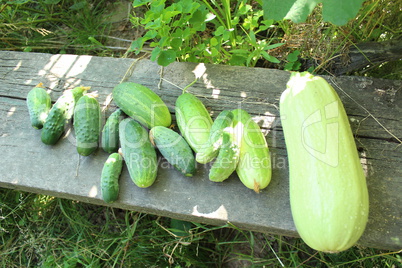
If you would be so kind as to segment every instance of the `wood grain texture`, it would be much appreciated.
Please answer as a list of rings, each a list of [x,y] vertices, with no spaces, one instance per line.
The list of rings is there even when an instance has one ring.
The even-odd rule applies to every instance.
[[[208,180],[209,165],[198,165],[196,175],[191,178],[185,177],[170,166],[160,157],[158,177],[154,185],[146,189],[137,188],[130,179],[126,167],[122,173],[120,198],[112,206],[187,220],[219,225],[229,222],[240,228],[257,231],[293,236],[297,236],[290,212],[288,189],[288,175],[286,151],[279,115],[279,97],[285,88],[289,72],[268,69],[195,64],[191,63],[175,63],[164,69],[161,75],[159,66],[147,60],[141,60],[135,65],[134,72],[127,80],[148,86],[166,102],[174,118],[174,104],[183,87],[193,81],[198,70],[203,70],[200,79],[188,90],[202,100],[214,118],[224,109],[242,108],[249,112],[262,128],[270,147],[273,166],[273,176],[270,185],[258,195],[241,184],[236,175],[222,183],[213,183]],[[113,87],[120,82],[133,60],[71,55],[54,55],[38,53],[0,52],[0,117],[2,121],[0,128],[0,186],[68,198],[106,206],[100,195],[100,176],[103,164],[109,155],[100,150],[88,157],[80,157],[76,154],[74,131],[69,131],[56,146],[43,145],[40,140],[40,130],[33,129],[30,125],[25,99],[28,91],[41,81],[48,89],[54,102],[65,89],[79,85],[90,86],[99,93],[99,103],[104,104]],[[402,248],[402,147],[397,139],[402,139],[402,98],[401,81],[395,81],[355,77],[340,77],[332,79],[324,77],[340,87],[335,86],[349,116],[363,166],[366,171],[370,197],[370,212],[368,225],[359,245],[394,250]],[[113,102],[106,115],[115,109]]]

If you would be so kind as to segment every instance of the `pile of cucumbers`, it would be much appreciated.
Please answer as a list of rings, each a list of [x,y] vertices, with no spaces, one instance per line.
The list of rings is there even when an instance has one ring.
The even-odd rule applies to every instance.
[[[235,170],[245,186],[258,192],[269,184],[271,177],[271,162],[267,143],[259,127],[247,112],[241,109],[221,111],[214,122],[201,100],[189,92],[184,92],[177,98],[175,106],[176,122],[181,134],[172,129],[172,118],[168,107],[158,95],[145,86],[131,82],[122,82],[112,90],[113,99],[118,107],[107,119],[103,127],[100,106],[95,94],[88,93],[89,87],[78,87],[65,91],[52,106],[50,96],[40,83],[28,93],[27,104],[32,126],[37,129],[42,129],[41,136],[42,142],[49,145],[56,144],[64,132],[68,122],[72,119],[75,132],[77,153],[84,156],[92,154],[100,144],[103,150],[110,154],[103,167],[101,178],[101,191],[104,201],[110,203],[117,200],[119,189],[118,181],[122,170],[124,160],[132,180],[138,187],[145,188],[153,184],[157,176],[158,165],[156,148],[168,162],[185,176],[193,176],[196,171],[196,162],[206,164],[214,161],[209,171],[209,179],[217,183],[226,180]]]
[[[109,203],[117,200],[119,192],[119,179],[124,160],[132,180],[140,188],[152,186],[158,173],[157,148],[167,161],[185,176],[192,176],[196,171],[196,163],[204,164],[213,163],[209,171],[209,180],[216,182],[224,182],[235,170],[243,185],[257,192],[267,187],[271,179],[271,160],[266,140],[260,129],[247,112],[241,109],[223,110],[214,121],[200,99],[185,91],[176,99],[175,114],[180,134],[171,129],[172,119],[168,108],[158,95],[145,86],[130,82],[123,82],[114,88],[112,94],[118,109],[111,114],[102,129],[100,107],[95,95],[85,92],[90,88],[80,87],[65,91],[53,106],[45,89],[40,84],[31,90],[26,98],[32,126],[38,129],[42,128],[41,139],[45,144],[54,145],[60,138],[68,121],[73,118],[77,150],[80,155],[88,156],[98,148],[99,140],[103,149],[110,154],[103,168],[101,178],[101,190],[103,199]],[[334,253],[348,249],[356,243],[363,233],[368,219],[369,207],[368,192],[366,181],[347,116],[339,96],[325,79],[306,73],[293,72],[290,76],[287,86],[280,99],[280,115],[288,154],[289,168],[290,204],[295,225],[302,239],[311,247],[317,250]]]

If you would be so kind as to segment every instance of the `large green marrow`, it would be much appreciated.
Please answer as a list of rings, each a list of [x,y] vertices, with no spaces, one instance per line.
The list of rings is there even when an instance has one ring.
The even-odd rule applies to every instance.
[[[280,100],[280,113],[288,155],[290,178],[290,201],[293,218],[298,232],[303,240],[311,247],[319,251],[332,252],[338,252],[348,249],[356,243],[364,231],[368,217],[369,209],[368,193],[365,176],[362,168],[346,112],[339,97],[335,91],[323,78],[306,73],[300,73],[294,72],[291,76],[283,93]]]

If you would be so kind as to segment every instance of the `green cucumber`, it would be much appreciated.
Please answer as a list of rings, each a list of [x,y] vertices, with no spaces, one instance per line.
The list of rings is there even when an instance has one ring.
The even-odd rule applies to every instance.
[[[204,147],[208,146],[208,141],[211,127],[213,123],[210,115],[205,107],[201,101],[195,96],[190,93],[183,93],[177,98],[176,103],[176,121],[182,135],[186,140],[192,149],[197,153],[201,151]]]
[[[327,252],[337,252],[345,250],[353,246],[363,234],[367,222],[369,211],[369,204],[368,191],[365,177],[347,115],[339,97],[330,84],[324,79],[305,72],[301,73],[295,72],[290,75],[286,90],[282,94],[280,100],[280,113],[288,155],[289,167],[290,202],[293,219],[297,230],[302,239],[311,247],[317,250]]]
[[[192,176],[195,172],[196,168],[194,155],[190,147],[183,137],[178,133],[168,128],[161,126],[156,126],[151,129],[149,134],[151,142],[154,143],[166,160],[178,170],[186,176]]]
[[[156,151],[149,139],[148,131],[139,123],[131,118],[126,118],[120,122],[119,129],[119,138],[124,159],[128,169],[131,178],[138,187],[145,188],[151,186],[156,179],[158,166]]]
[[[101,146],[105,152],[111,153],[116,152],[118,151],[119,147],[119,124],[122,119],[122,117],[123,113],[121,109],[117,109],[109,116],[103,128],[101,136]]]
[[[30,90],[28,94],[26,99],[31,125],[36,129],[41,129],[47,117],[52,105],[50,96],[44,88],[42,83],[40,83]]]
[[[79,99],[75,106],[74,111],[74,120],[73,122],[75,131],[77,152],[81,155],[87,156],[94,152],[98,147],[101,128],[101,114],[100,107],[99,103],[95,97],[89,94],[86,94]]]
[[[266,140],[258,124],[254,122],[250,115],[245,111],[241,109],[232,110],[234,123],[237,134],[241,136],[241,141],[239,162],[236,169],[237,174],[244,185],[258,193],[262,189],[266,188],[271,180],[272,171],[270,155]]]
[[[169,127],[171,123],[171,115],[166,105],[158,95],[148,88],[139,84],[131,82],[123,82],[115,87],[113,90],[113,98],[119,108],[121,108],[123,112],[143,125],[150,129],[155,126],[162,126]]]
[[[119,178],[122,171],[123,164],[123,160],[122,156],[118,153],[110,154],[103,167],[101,175],[101,184],[100,182],[101,189],[101,193],[103,200],[107,203],[111,203],[115,202],[118,198],[119,192]]]
[[[52,107],[47,117],[42,130],[41,134],[41,138],[42,142],[48,145],[53,145],[57,143],[64,131],[66,125],[73,115],[74,109],[75,104],[78,100],[89,87],[77,87],[70,90],[64,91],[63,95],[58,98],[56,102]]]
[[[217,117],[211,126],[210,133],[207,146],[201,149],[196,155],[196,160],[198,163],[205,164],[211,162],[218,154],[220,147],[222,143],[222,132],[226,127],[230,126],[233,120],[233,115],[230,110],[223,110]]]
[[[209,180],[216,182],[221,182],[227,179],[236,169],[239,161],[241,141],[241,137],[237,137],[237,131],[233,127],[235,126],[231,124],[230,126],[223,129],[221,133],[222,139],[222,143],[218,155],[209,172]]]

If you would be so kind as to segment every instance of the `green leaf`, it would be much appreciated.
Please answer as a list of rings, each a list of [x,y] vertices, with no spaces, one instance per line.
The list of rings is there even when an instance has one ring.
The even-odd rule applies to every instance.
[[[144,38],[140,37],[142,38],[139,38],[133,41],[130,47],[130,51],[134,51],[137,55],[138,54],[141,52],[144,42]]]
[[[161,51],[160,47],[155,47],[152,51],[150,59],[152,60],[150,61],[155,61],[158,57],[162,50]]]
[[[184,41],[180,38],[174,38],[170,41],[170,45],[173,49],[177,50],[182,46],[183,42]]]
[[[262,51],[261,53],[264,58],[269,61],[273,63],[280,63],[280,61],[276,58],[270,55],[265,51]]]
[[[292,52],[293,53],[288,54],[287,59],[290,62],[296,62],[298,60],[298,56],[300,53],[299,49]]]
[[[158,64],[165,67],[169,65],[169,64],[174,62],[176,58],[176,53],[174,50],[170,49],[169,50],[165,50],[160,53],[158,58],[157,61]]]
[[[324,21],[327,21],[339,26],[344,25],[351,19],[355,18],[364,0],[323,0],[323,10],[322,12]]]
[[[85,8],[87,6],[87,2],[85,0],[83,1],[77,2],[71,6],[70,5],[69,9],[74,10],[79,10]]]
[[[281,46],[285,44],[286,43],[275,43],[277,44],[268,45],[264,47],[264,50],[270,50]]]
[[[218,45],[218,41],[217,38],[214,37],[210,39],[210,44],[211,46],[215,46]]]
[[[296,23],[300,23],[305,21],[307,17],[312,11],[318,3],[323,3],[323,18],[324,20],[340,26],[346,24],[351,19],[355,17],[361,6],[364,0],[263,0],[263,4],[264,18],[267,19],[280,20],[285,19],[289,19]]]

